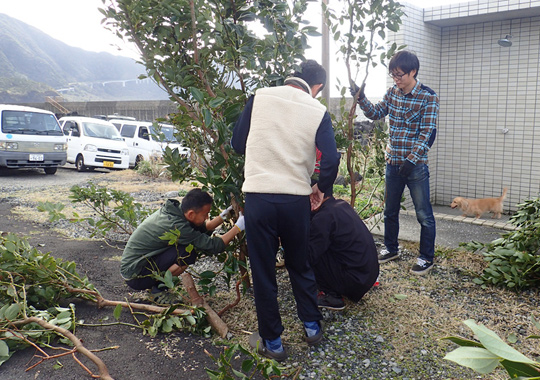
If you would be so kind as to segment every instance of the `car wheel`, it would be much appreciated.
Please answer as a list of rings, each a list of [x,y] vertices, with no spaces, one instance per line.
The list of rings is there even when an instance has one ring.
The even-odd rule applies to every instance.
[[[140,162],[144,161],[144,158],[140,155],[138,155],[135,160],[135,164],[134,169],[137,169],[139,164],[140,164]]]
[[[75,164],[78,172],[82,172],[86,170],[86,166],[84,164],[84,159],[82,155],[78,155],[80,156],[77,156],[76,162]]]
[[[57,171],[57,167],[46,167],[48,168],[44,168],[44,172],[49,175],[52,175],[56,173]]]

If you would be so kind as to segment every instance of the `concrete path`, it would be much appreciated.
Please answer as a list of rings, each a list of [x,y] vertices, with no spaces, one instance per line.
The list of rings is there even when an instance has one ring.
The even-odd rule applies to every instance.
[[[436,241],[436,245],[453,248],[457,248],[461,242],[480,241],[478,242],[487,243],[498,238],[503,234],[513,230],[514,226],[508,223],[510,215],[502,215],[501,219],[491,219],[491,214],[486,214],[480,219],[461,217],[461,211],[444,206],[433,206],[437,230]],[[402,210],[400,214],[400,230],[399,239],[402,240],[418,242],[420,237],[420,226],[416,219],[414,209]],[[373,234],[382,237],[384,230],[384,225],[381,218],[379,221],[371,230]],[[365,222],[370,227],[374,223]]]

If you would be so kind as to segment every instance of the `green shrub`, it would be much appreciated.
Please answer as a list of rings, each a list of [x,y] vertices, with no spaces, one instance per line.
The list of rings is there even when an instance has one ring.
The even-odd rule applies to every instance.
[[[500,286],[501,285],[511,288],[524,288],[540,286],[540,199],[528,200],[517,206],[518,210],[509,221],[519,229],[505,234],[500,238],[486,244],[474,241],[463,246],[472,251],[483,251],[484,260],[489,263],[480,278],[475,279],[476,283],[484,285],[489,284]]]
[[[161,159],[151,158],[150,160],[146,160],[140,161],[137,165],[135,169],[139,174],[153,178],[163,177],[170,178],[170,174],[166,168],[166,166]]]

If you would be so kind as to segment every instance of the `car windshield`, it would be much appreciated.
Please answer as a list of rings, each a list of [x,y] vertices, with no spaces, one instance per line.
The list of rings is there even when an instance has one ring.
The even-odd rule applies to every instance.
[[[2,120],[1,127],[3,133],[42,135],[63,135],[61,129],[55,116],[51,114],[27,111],[16,111],[6,110],[2,112]]]
[[[171,142],[176,142],[173,132],[174,132],[173,126],[158,125],[157,128],[154,126],[150,126],[151,134],[155,136],[156,136],[158,141]]]
[[[114,126],[110,125],[91,122],[84,122],[83,127],[84,135],[90,137],[107,139],[116,140],[122,140],[122,138],[117,130]]]

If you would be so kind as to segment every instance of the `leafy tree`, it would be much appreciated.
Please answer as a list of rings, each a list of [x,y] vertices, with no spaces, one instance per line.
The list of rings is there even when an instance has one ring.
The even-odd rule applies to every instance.
[[[194,179],[213,192],[217,207],[224,207],[230,203],[232,197],[241,203],[242,197],[239,188],[242,181],[243,158],[230,154],[229,143],[233,125],[242,108],[247,96],[257,87],[280,84],[302,58],[304,50],[307,46],[307,34],[317,34],[314,27],[300,25],[307,6],[307,0],[300,0],[289,3],[285,1],[255,1],[235,0],[226,2],[220,1],[185,0],[121,0],[105,7],[102,11],[107,18],[107,25],[120,35],[134,42],[141,54],[141,61],[147,69],[148,74],[169,93],[170,98],[178,103],[179,111],[172,120],[178,131],[178,137],[190,147],[193,153],[191,159],[196,162],[197,171],[183,158],[168,149],[164,157],[174,180]]]
[[[192,151],[191,162],[168,148],[163,156],[173,181],[196,180],[213,193],[216,207],[223,208],[233,203],[237,212],[243,203],[240,187],[243,181],[243,157],[231,154],[230,141],[233,125],[242,109],[246,99],[257,87],[280,84],[303,58],[308,34],[317,35],[315,27],[302,25],[302,18],[307,6],[307,0],[283,1],[253,1],[237,0],[227,1],[181,0],[120,0],[103,7],[102,12],[106,17],[106,24],[119,35],[135,43],[141,54],[141,63],[145,65],[148,75],[164,88],[180,108],[171,120],[177,129],[177,138],[187,144]],[[239,262],[245,262],[246,248],[244,243],[240,250]],[[239,265],[232,255],[226,260],[231,268]],[[244,279],[247,275],[242,265],[241,270]]]
[[[348,175],[350,179],[356,178],[356,172],[361,174],[363,178],[371,177],[380,179],[378,184],[368,189],[371,193],[370,199],[377,191],[382,192],[379,185],[383,182],[385,165],[384,158],[384,149],[387,137],[381,122],[372,129],[370,136],[358,136],[355,130],[356,108],[356,97],[350,109],[346,109],[345,94],[363,69],[364,75],[360,87],[365,84],[368,77],[370,68],[374,68],[379,64],[385,64],[385,60],[391,58],[396,51],[403,48],[394,43],[387,49],[385,39],[387,31],[398,31],[403,13],[400,2],[392,0],[374,0],[366,1],[344,0],[337,9],[333,9],[323,4],[324,15],[331,35],[340,47],[338,55],[343,61],[347,70],[348,82],[343,85],[337,84],[341,94],[340,115],[336,119],[334,124],[338,137],[337,141],[346,152],[345,158]],[[351,180],[351,206],[355,205],[357,196],[365,187],[356,188],[356,181]]]
[[[285,77],[293,72],[304,58],[304,52],[307,47],[307,37],[320,35],[316,27],[307,25],[303,17],[309,0],[233,0],[229,1],[179,0],[118,0],[114,2],[103,0],[104,23],[119,36],[135,43],[141,55],[141,63],[147,68],[147,75],[155,80],[178,105],[178,113],[170,115],[177,130],[176,135],[193,151],[190,159],[183,157],[175,150],[166,149],[164,158],[173,181],[195,180],[214,195],[215,205],[221,209],[232,203],[237,212],[243,203],[243,197],[240,188],[243,181],[243,157],[231,153],[229,142],[234,124],[248,97],[256,88],[282,84]],[[384,36],[384,28],[397,29],[401,14],[399,4],[393,0],[346,1],[352,13],[350,30],[347,34],[347,59],[357,60],[359,64],[375,65],[373,59],[375,52],[382,52],[381,59],[385,58],[383,45],[374,45],[374,35]],[[239,258],[229,253],[229,258],[220,260],[231,267],[239,267],[244,280],[246,276],[245,266],[246,246],[241,244]],[[346,11],[337,19],[329,8],[325,8],[329,19],[336,19],[336,26],[347,17]],[[358,144],[350,142],[349,153],[352,157]],[[360,34],[366,31],[372,34],[369,39]],[[352,122],[349,117],[349,130]]]

